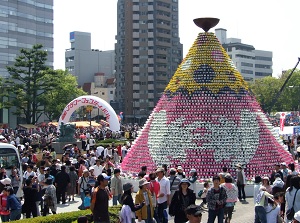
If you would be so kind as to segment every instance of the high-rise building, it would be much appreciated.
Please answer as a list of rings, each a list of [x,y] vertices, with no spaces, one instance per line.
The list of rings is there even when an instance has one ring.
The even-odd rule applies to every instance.
[[[118,102],[118,106],[117,110],[123,112],[126,121],[141,122],[145,120],[156,104],[169,81],[175,72],[182,59],[182,45],[180,42],[178,31],[178,0],[134,0],[130,1],[124,0],[118,0],[117,9],[117,30],[115,50],[116,54],[116,98]]]
[[[12,65],[21,48],[31,49],[34,44],[42,44],[48,53],[48,58],[46,65],[53,68],[53,0],[1,0],[0,3],[0,77],[6,77],[9,75],[6,69],[6,66]],[[5,109],[0,110],[0,123],[9,123],[11,128],[16,125],[16,118],[12,113]]]
[[[217,36],[220,42],[227,52],[236,67],[243,76],[246,81],[254,81],[255,79],[264,77],[268,76],[272,76],[272,51],[257,50],[251,45],[245,44],[241,42],[241,39],[235,38],[227,38],[227,30],[222,28],[218,28],[220,29],[215,29],[216,36]]]
[[[109,77],[114,77],[115,69],[115,54],[114,50],[103,51],[96,49],[91,49],[91,33],[75,31],[70,33],[70,38],[71,48],[66,50],[65,55],[65,68],[69,70],[70,73],[77,77],[78,85],[82,87],[85,83],[89,83],[94,81],[94,74],[99,72],[104,74]]]

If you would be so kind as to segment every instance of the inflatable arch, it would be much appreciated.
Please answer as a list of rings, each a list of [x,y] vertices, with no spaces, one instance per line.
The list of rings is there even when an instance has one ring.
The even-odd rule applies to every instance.
[[[61,122],[65,123],[69,122],[71,116],[75,110],[82,106],[85,106],[90,105],[99,109],[106,115],[106,119],[109,124],[112,131],[119,131],[120,129],[120,124],[117,115],[112,107],[104,100],[98,97],[90,95],[86,95],[88,96],[81,96],[71,101],[64,109],[61,116],[60,116],[58,124],[58,128],[60,128]]]

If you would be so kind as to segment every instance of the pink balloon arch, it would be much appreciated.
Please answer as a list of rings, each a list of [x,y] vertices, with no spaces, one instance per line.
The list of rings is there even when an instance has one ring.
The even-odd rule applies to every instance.
[[[69,122],[71,116],[75,110],[82,106],[87,106],[89,105],[95,107],[99,109],[105,114],[106,118],[106,120],[109,124],[112,131],[119,131],[120,129],[120,124],[116,113],[112,107],[104,100],[98,97],[90,95],[86,95],[88,96],[81,96],[71,101],[64,109],[59,119],[58,126],[59,128],[61,124],[61,122],[65,123]]]

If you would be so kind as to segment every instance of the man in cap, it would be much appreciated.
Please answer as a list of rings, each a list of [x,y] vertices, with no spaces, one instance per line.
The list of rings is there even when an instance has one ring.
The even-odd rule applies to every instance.
[[[183,172],[183,168],[180,166],[178,166],[177,169],[177,176],[181,181],[184,177],[185,179],[185,173]]]
[[[90,209],[92,210],[93,215],[93,219],[95,223],[110,223],[108,208],[109,204],[109,192],[107,188],[110,177],[103,173],[104,174],[100,174],[97,178],[98,184],[99,185],[95,190],[93,193],[91,203]]]
[[[186,212],[187,218],[190,220],[186,223],[201,223],[202,216],[202,212],[204,212],[204,210],[199,206],[195,205],[192,205],[188,206],[185,210],[185,214]]]
[[[238,195],[240,202],[243,198],[244,202],[246,198],[245,192],[246,178],[243,168],[241,164],[236,164],[237,170],[237,179],[236,179],[238,190]],[[243,193],[243,197],[242,196]]]
[[[167,209],[167,208],[170,203],[170,193],[171,195],[170,186],[170,182],[165,176],[165,170],[161,167],[156,170],[157,178],[158,181],[160,185],[160,189],[157,200],[158,212],[158,218],[159,222],[157,223],[167,223],[168,221],[167,216],[164,215],[164,210]]]

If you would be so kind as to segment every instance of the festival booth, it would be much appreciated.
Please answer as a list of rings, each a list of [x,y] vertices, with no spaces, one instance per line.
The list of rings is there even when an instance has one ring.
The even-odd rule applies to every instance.
[[[20,132],[33,133],[38,130],[36,129],[39,128],[35,125],[31,124],[19,124],[18,127],[19,128],[18,131]]]
[[[245,173],[248,181],[258,175],[263,176],[271,173],[274,167],[274,163],[284,162],[289,163],[294,162],[291,154],[284,150],[282,141],[275,133],[273,127],[253,95],[249,92],[249,86],[232,62],[226,51],[222,46],[214,33],[207,31],[212,27],[217,24],[217,20],[213,18],[203,18],[194,20],[197,25],[203,28],[205,32],[199,33],[187,55],[180,65],[164,91],[141,131],[121,165],[122,170],[127,173],[138,173],[141,166],[146,166],[149,172],[155,171],[159,167],[165,164],[170,167],[181,166],[188,177],[191,169],[196,169],[198,176],[204,180],[209,180],[215,175],[222,172],[222,167],[227,167],[230,173],[235,177],[236,173],[236,165],[240,164],[245,167]],[[250,184],[247,188],[247,196],[252,195],[250,189],[254,187]]]

